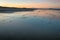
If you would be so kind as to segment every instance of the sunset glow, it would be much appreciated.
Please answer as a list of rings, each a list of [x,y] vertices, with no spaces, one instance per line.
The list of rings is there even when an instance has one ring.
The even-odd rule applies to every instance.
[[[0,0],[0,6],[13,7],[24,8],[24,7],[27,8],[60,8],[60,4],[59,6],[60,2],[60,0]]]

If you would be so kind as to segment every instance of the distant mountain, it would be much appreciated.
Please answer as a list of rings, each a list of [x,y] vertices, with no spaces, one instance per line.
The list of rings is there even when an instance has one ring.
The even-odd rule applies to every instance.
[[[4,7],[0,6],[0,12],[13,12],[24,11],[32,11],[37,9],[34,8],[22,8],[10,7]]]
[[[60,10],[60,8],[37,8],[40,10]]]

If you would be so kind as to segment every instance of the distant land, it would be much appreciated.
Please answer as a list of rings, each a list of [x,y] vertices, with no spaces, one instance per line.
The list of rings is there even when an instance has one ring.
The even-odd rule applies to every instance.
[[[60,10],[60,8],[22,8],[10,7],[4,7],[0,6],[0,13],[3,12],[14,12],[25,11],[29,11],[40,10]]]
[[[0,11],[32,11],[36,9],[34,8],[22,8],[10,7],[4,7],[0,6]]]
[[[22,8],[10,7],[4,7],[0,6],[0,13],[9,13],[16,12],[27,11],[33,11],[37,9],[33,8]]]

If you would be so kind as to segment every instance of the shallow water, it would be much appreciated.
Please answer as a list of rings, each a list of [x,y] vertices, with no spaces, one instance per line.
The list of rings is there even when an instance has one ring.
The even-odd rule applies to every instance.
[[[8,13],[0,13],[0,38],[3,39],[3,38],[6,39],[12,39],[10,40],[15,39],[23,39],[24,40],[29,39],[33,40],[31,39],[37,39],[35,40],[40,39],[59,39],[60,37],[60,11],[54,10],[37,10],[33,11],[30,11],[22,12]]]

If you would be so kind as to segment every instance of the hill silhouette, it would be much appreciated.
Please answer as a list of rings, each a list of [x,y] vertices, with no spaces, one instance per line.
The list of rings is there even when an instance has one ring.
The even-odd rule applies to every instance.
[[[4,7],[0,6],[0,13],[4,13],[2,12],[6,13],[5,12],[7,13],[10,12],[8,13],[13,12],[25,11],[32,11],[37,9],[33,8],[22,8],[10,7]]]

